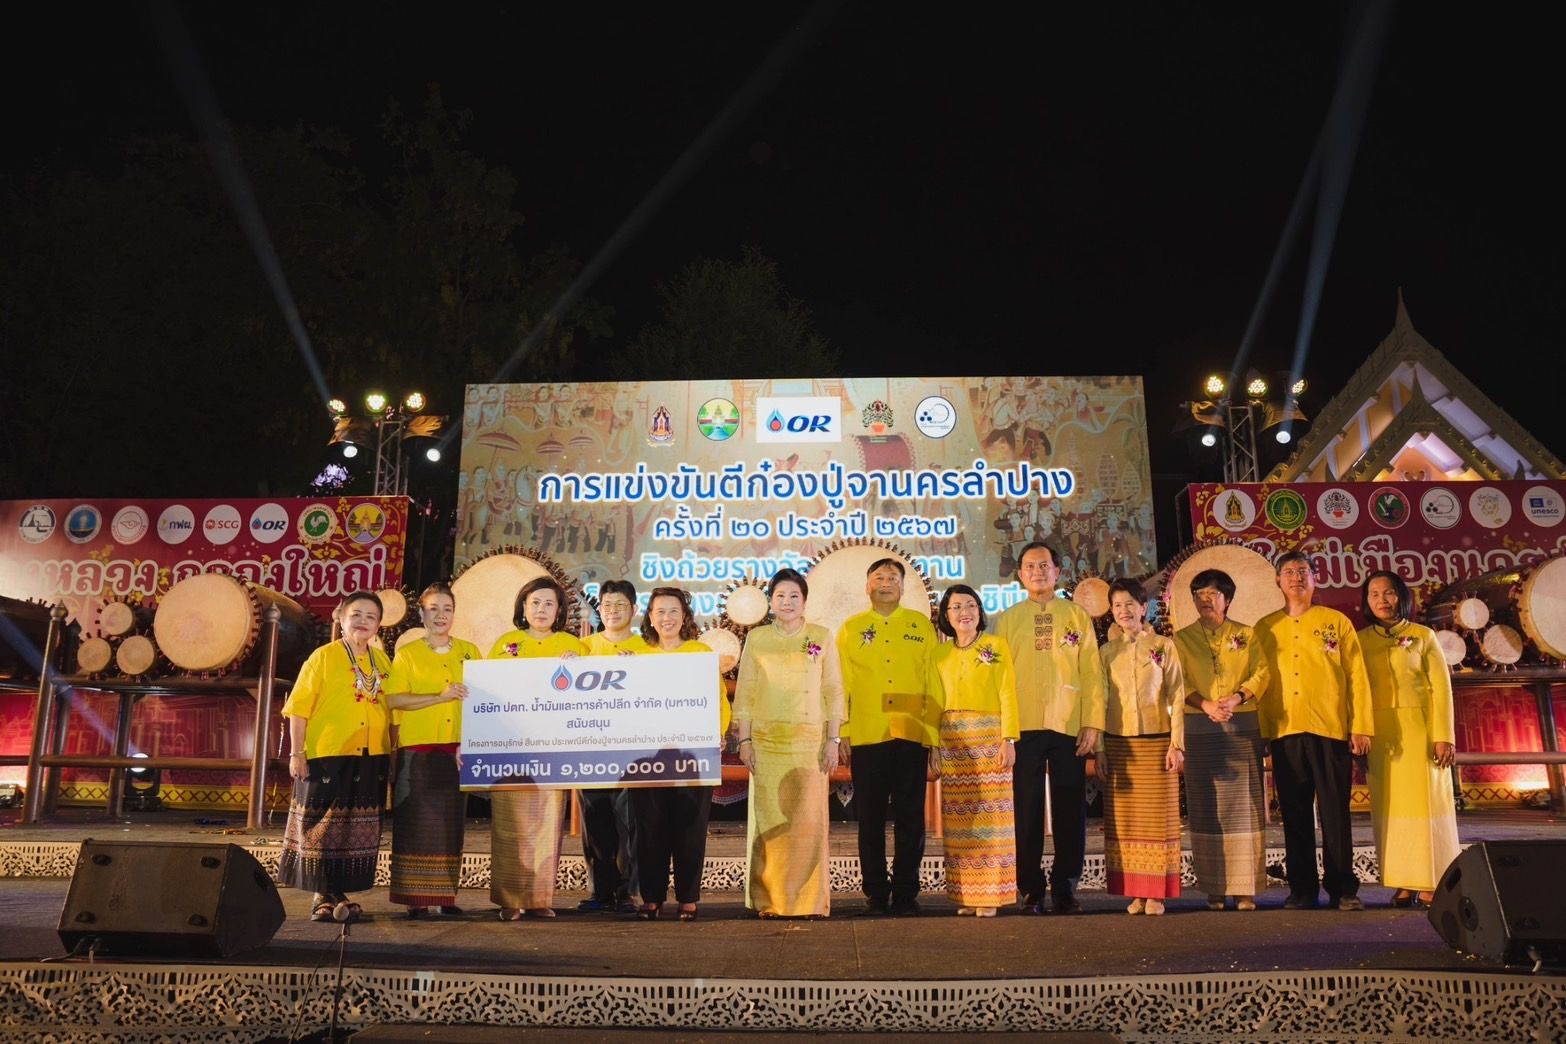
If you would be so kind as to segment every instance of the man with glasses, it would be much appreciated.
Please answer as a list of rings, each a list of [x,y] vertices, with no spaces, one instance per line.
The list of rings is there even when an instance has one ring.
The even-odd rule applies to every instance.
[[[1092,620],[1084,609],[1056,595],[1061,560],[1052,545],[1037,540],[1022,547],[1017,574],[1029,597],[1002,613],[996,627],[1014,653],[1020,730],[1013,775],[1018,884],[1024,914],[1045,914],[1042,861],[1044,846],[1044,795],[1047,770],[1055,850],[1049,885],[1055,914],[1081,912],[1074,892],[1083,870],[1085,846],[1085,760],[1097,747],[1105,718],[1105,677]]]
[[[1363,909],[1352,864],[1352,837],[1349,813],[1353,755],[1368,755],[1373,731],[1373,711],[1367,673],[1355,627],[1341,611],[1312,604],[1316,581],[1306,554],[1290,550],[1275,562],[1276,579],[1286,606],[1262,618],[1254,627],[1271,677],[1259,706],[1262,735],[1270,741],[1274,779],[1283,818],[1289,895],[1283,904],[1286,909],[1313,909],[1319,905],[1318,888],[1325,887],[1329,907],[1344,910]],[[1318,881],[1313,820],[1316,810],[1320,815],[1323,876]]]

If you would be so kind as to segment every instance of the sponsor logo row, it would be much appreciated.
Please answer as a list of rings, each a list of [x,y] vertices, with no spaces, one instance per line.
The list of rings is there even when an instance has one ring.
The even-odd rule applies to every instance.
[[[244,531],[258,544],[273,544],[287,537],[291,527],[289,509],[271,501],[254,508],[247,522],[236,507],[224,503],[210,508],[198,523],[194,510],[183,504],[171,504],[163,509],[154,523],[146,509],[136,504],[122,507],[108,521],[105,533],[103,513],[90,503],[74,506],[61,521],[52,507],[37,503],[24,510],[18,522],[20,537],[32,545],[47,541],[58,529],[70,543],[87,544],[102,536],[120,546],[134,545],[153,532],[166,545],[181,545],[199,532],[212,546],[229,545]],[[369,544],[380,538],[386,529],[386,514],[380,505],[366,502],[354,505],[342,521],[333,507],[318,503],[304,507],[291,525],[299,542],[309,545],[326,541],[342,528],[355,542]]]
[[[1506,491],[1484,484],[1465,494],[1442,486],[1425,489],[1415,505],[1406,491],[1395,485],[1375,487],[1365,508],[1351,490],[1331,486],[1316,497],[1315,518],[1329,529],[1344,530],[1359,524],[1362,513],[1382,529],[1398,530],[1417,514],[1430,527],[1440,530],[1452,529],[1463,520],[1465,502],[1468,516],[1484,528],[1499,529],[1513,520],[1514,506]],[[1302,493],[1287,487],[1268,493],[1258,506],[1257,499],[1244,490],[1226,489],[1213,498],[1210,508],[1214,522],[1231,533],[1249,530],[1259,513],[1278,531],[1293,532],[1309,521],[1310,507]],[[1566,498],[1548,486],[1533,486],[1523,493],[1517,506],[1523,518],[1540,528],[1554,528],[1566,517]]]
[[[760,397],[756,401],[755,436],[757,443],[837,443],[843,440],[844,428],[841,399],[834,396]],[[733,401],[725,398],[710,398],[696,411],[696,428],[707,440],[721,442],[734,438],[741,429],[741,411]],[[940,440],[956,428],[957,410],[950,400],[936,394],[922,399],[915,408],[914,424],[922,435]],[[877,436],[892,431],[896,417],[890,405],[878,399],[863,409],[858,419],[867,433]],[[647,436],[650,445],[672,445],[676,439],[675,421],[667,407],[661,405],[654,409]]]

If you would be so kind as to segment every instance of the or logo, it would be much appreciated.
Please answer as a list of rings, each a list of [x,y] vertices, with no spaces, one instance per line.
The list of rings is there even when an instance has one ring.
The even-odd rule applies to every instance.
[[[1461,504],[1457,496],[1446,488],[1437,487],[1428,490],[1420,497],[1420,515],[1429,525],[1442,530],[1453,528],[1462,518]]]
[[[45,540],[55,531],[57,523],[55,512],[46,505],[38,504],[31,506],[24,511],[18,521],[19,534],[25,542],[37,544]]]
[[[256,508],[251,517],[249,525],[250,535],[255,541],[265,544],[275,543],[286,535],[288,527],[288,514],[284,507],[276,503],[267,503]]]
[[[572,675],[563,666],[557,668],[550,680],[551,687],[558,691],[566,691],[570,689],[572,679]]]
[[[1406,524],[1411,514],[1410,504],[1404,493],[1397,488],[1388,486],[1375,489],[1371,499],[1371,514],[1375,521],[1385,529],[1396,529]]]
[[[385,529],[386,517],[380,506],[372,502],[363,502],[353,507],[348,514],[346,531],[351,539],[360,544],[369,544],[380,538]]]
[[[659,405],[654,411],[648,434],[649,441],[655,444],[667,444],[672,442],[674,438],[674,432],[671,414],[665,405]]]
[[[203,531],[209,542],[215,545],[225,545],[233,541],[242,529],[241,517],[237,509],[230,505],[223,504],[210,509],[203,521]]]
[[[149,517],[144,509],[135,505],[127,505],[117,511],[110,524],[110,532],[115,541],[123,545],[129,545],[137,543],[146,535],[151,525]]]
[[[1325,491],[1317,498],[1317,513],[1324,524],[1331,528],[1341,530],[1352,527],[1359,519],[1360,507],[1356,498],[1347,491],[1341,488],[1334,487]]]
[[[585,670],[574,675],[563,666],[559,666],[550,678],[549,685],[556,691],[564,692],[573,689],[580,691],[611,690],[624,690],[623,682],[629,673],[625,670]]]
[[[67,539],[74,543],[81,544],[87,543],[97,536],[102,526],[102,517],[100,512],[92,506],[83,504],[72,508],[66,517],[65,532]]]
[[[1512,507],[1505,493],[1493,486],[1483,486],[1473,492],[1469,498],[1469,510],[1475,520],[1488,529],[1497,529],[1511,520]]]
[[[337,524],[336,516],[332,509],[324,505],[316,504],[306,508],[301,512],[297,524],[297,531],[302,542],[308,545],[318,544],[329,540],[336,530]]]
[[[1225,530],[1232,532],[1239,532],[1248,528],[1255,519],[1257,510],[1255,503],[1248,494],[1238,490],[1228,489],[1220,492],[1211,502],[1211,509],[1214,521]]]
[[[1281,531],[1289,532],[1299,528],[1305,521],[1308,509],[1304,498],[1297,492],[1291,489],[1276,490],[1269,495],[1265,503],[1265,514],[1269,521]]]
[[[883,434],[893,425],[894,419],[893,411],[889,405],[881,400],[877,399],[864,409],[861,414],[864,426],[876,434]]]
[[[952,403],[942,396],[934,395],[923,399],[916,405],[915,418],[916,426],[921,433],[932,438],[944,438],[954,430],[956,422],[956,410]]]
[[[1523,495],[1522,502],[1523,515],[1532,523],[1543,528],[1552,528],[1561,523],[1566,514],[1566,500],[1555,490],[1546,486],[1530,487]]]
[[[161,513],[157,525],[158,534],[165,543],[172,545],[183,544],[195,531],[195,520],[192,510],[181,504],[167,506]]]
[[[696,415],[698,429],[703,436],[712,441],[725,441],[732,437],[738,429],[740,418],[739,410],[732,401],[724,398],[713,398],[702,404]]]
[[[835,395],[814,397],[758,397],[756,410],[758,420],[757,441],[763,443],[840,443],[842,435],[841,402]]]

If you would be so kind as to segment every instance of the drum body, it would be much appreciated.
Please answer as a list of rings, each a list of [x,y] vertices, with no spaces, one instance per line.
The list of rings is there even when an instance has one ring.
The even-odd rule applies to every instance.
[[[922,572],[901,548],[872,541],[835,544],[816,558],[806,575],[809,591],[805,612],[806,620],[826,627],[835,634],[845,620],[871,607],[866,587],[868,568],[878,560],[890,558],[901,562],[905,568],[901,605],[932,618],[937,601],[936,594]]]
[[[723,595],[720,601],[720,620],[724,625],[733,626],[742,632],[766,622],[770,611],[769,599],[764,586],[770,578],[755,579],[749,578],[736,584]]]
[[[277,671],[280,677],[292,678],[316,644],[316,625],[309,612],[291,598],[222,573],[207,573],[181,580],[159,600],[152,626],[157,647],[178,671],[202,675],[253,674],[260,670],[260,638],[265,610],[276,605],[280,612]]]
[[[133,606],[123,601],[115,601],[104,604],[98,614],[98,629],[101,636],[107,638],[122,638],[130,635],[144,632],[151,622],[152,616],[151,612],[139,606]]]
[[[552,577],[566,592],[567,630],[574,635],[584,614],[576,586],[547,556],[527,548],[503,548],[472,563],[451,583],[456,604],[451,634],[476,644],[482,655],[487,655],[500,636],[516,628],[514,617],[516,599],[523,586],[539,577]]]
[[[88,676],[99,676],[109,671],[114,661],[114,648],[106,639],[99,637],[91,637],[82,640],[76,651],[76,669],[80,674]]]
[[[1523,573],[1521,585],[1514,592],[1518,620],[1524,633],[1542,656],[1558,661],[1566,660],[1566,556],[1556,556],[1531,565]]]
[[[1285,600],[1277,582],[1273,565],[1262,555],[1241,543],[1214,542],[1195,545],[1185,550],[1171,563],[1163,593],[1164,609],[1162,616],[1173,630],[1177,631],[1200,620],[1191,591],[1191,581],[1204,570],[1216,569],[1225,573],[1235,582],[1236,592],[1228,607],[1228,619],[1251,627],[1268,613],[1284,608]]]
[[[1531,655],[1552,657],[1551,649],[1566,649],[1566,626],[1561,589],[1566,583],[1566,566],[1560,558],[1547,559],[1527,567],[1498,570],[1451,584],[1432,597],[1424,614],[1426,623],[1440,634],[1451,633],[1464,640],[1468,648],[1467,663],[1487,669],[1504,670],[1517,666]],[[1456,653],[1456,642],[1449,638],[1444,640]]]
[[[160,669],[162,658],[152,638],[143,634],[135,634],[124,638],[115,650],[114,660],[119,673],[124,676],[134,678],[151,677],[163,673]]]
[[[732,631],[724,627],[719,626],[709,628],[699,634],[697,640],[709,646],[718,655],[720,672],[726,674],[737,668],[742,649],[740,638]]]

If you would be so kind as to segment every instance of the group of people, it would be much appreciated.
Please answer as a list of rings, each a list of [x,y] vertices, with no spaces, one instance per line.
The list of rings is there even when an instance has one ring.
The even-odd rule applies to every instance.
[[[976,591],[959,583],[943,593],[935,619],[902,605],[905,566],[894,557],[872,563],[865,580],[869,606],[833,631],[808,620],[808,578],[785,568],[768,583],[769,620],[747,634],[730,708],[722,676],[714,676],[718,734],[730,734],[749,773],[746,906],[760,918],[828,916],[829,777],[842,764],[851,774],[867,914],[918,915],[926,780],[939,777],[947,894],[961,914],[987,918],[1019,900],[1022,914],[1076,914],[1085,852],[1087,763],[1102,781],[1108,892],[1129,898],[1128,913],[1158,916],[1181,891],[1180,777],[1185,784],[1195,877],[1210,909],[1252,910],[1266,882],[1264,756],[1269,754],[1284,825],[1289,909],[1327,906],[1359,910],[1349,819],[1352,756],[1368,754],[1374,829],[1383,880],[1399,907],[1426,901],[1458,848],[1450,771],[1454,759],[1451,679],[1431,631],[1411,621],[1412,595],[1400,577],[1379,571],[1363,587],[1364,629],[1314,600],[1314,576],[1304,554],[1284,553],[1275,566],[1285,606],[1249,627],[1227,618],[1236,584],[1221,570],[1199,572],[1190,585],[1199,620],[1167,638],[1147,623],[1147,594],[1129,579],[1111,583],[1111,637],[1100,646],[1089,613],[1057,592],[1061,562],[1051,544],[1035,540],[1020,551],[1017,575],[1028,597],[989,621]],[[418,600],[426,634],[388,659],[374,644],[381,608],[374,593],[350,594],[337,614],[343,637],[308,658],[285,705],[294,785],[279,879],[315,893],[311,917],[324,920],[358,913],[348,894],[372,887],[391,752],[395,750],[390,898],[414,917],[457,913],[465,796],[459,791],[462,666],[481,651],[449,633],[456,603],[449,585],[433,584]],[[678,920],[697,919],[712,787],[667,786],[582,791],[583,846],[593,893],[578,908],[662,918],[672,882]],[[600,589],[600,629],[583,640],[567,632],[566,591],[543,576],[518,593],[512,630],[495,641],[490,658],[705,653],[686,591],[657,587],[636,630],[637,591],[625,580]],[[566,791],[524,784],[492,791],[491,897],[502,920],[552,916]],[[1043,866],[1046,785],[1055,853],[1047,875]],[[1319,812],[1323,873],[1318,876],[1314,823]],[[894,834],[890,872],[885,848],[888,817]]]

